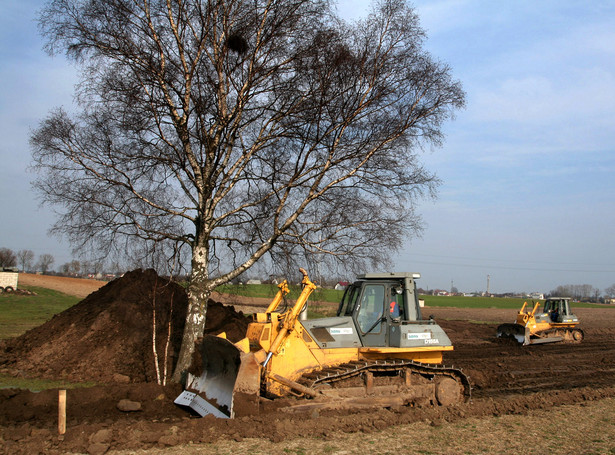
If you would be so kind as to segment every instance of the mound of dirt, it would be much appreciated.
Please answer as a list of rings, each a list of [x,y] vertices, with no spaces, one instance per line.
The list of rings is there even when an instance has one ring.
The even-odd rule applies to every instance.
[[[79,303],[59,314],[46,323],[14,339],[4,340],[0,346],[0,366],[5,370],[38,377],[102,383],[133,382],[157,382],[156,364],[160,375],[164,374],[164,359],[167,358],[167,378],[172,372],[180,346],[187,308],[187,295],[183,287],[157,275],[155,271],[139,269],[128,273],[95,291]],[[205,332],[215,334],[224,331],[230,340],[237,341],[245,336],[248,320],[241,312],[236,312],[233,307],[209,300]]]

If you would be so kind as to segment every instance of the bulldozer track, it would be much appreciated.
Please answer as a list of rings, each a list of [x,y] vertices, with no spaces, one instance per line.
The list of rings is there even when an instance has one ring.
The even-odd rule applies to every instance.
[[[460,383],[463,387],[463,393],[465,401],[470,401],[472,390],[469,377],[460,369],[439,364],[426,364],[409,360],[392,359],[394,360],[387,360],[358,361],[346,363],[338,366],[315,371],[304,374],[297,382],[305,386],[313,389],[323,384],[333,384],[359,376],[369,372],[374,373],[402,374],[406,371],[410,371],[413,374],[418,374],[431,379],[438,377],[449,377]]]
[[[574,343],[578,343],[582,341],[585,336],[583,330],[576,328],[555,328],[540,333],[539,335],[540,337],[547,336],[563,336],[563,342]]]
[[[559,327],[554,328],[538,332],[532,335],[530,339],[535,341],[533,342],[538,342],[538,340],[551,338],[554,337],[558,337],[561,339],[556,342],[565,343],[572,343],[577,344],[582,342],[585,337],[584,333],[581,329],[577,328]]]

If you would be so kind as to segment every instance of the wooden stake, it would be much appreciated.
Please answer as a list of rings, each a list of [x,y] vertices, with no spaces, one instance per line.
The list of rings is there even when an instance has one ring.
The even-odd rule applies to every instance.
[[[412,371],[408,368],[405,368],[404,371],[405,382],[406,386],[408,386],[412,385],[412,381],[411,379],[412,375]]]
[[[64,435],[66,431],[66,391],[66,389],[59,390],[58,413],[58,431],[59,435]]]
[[[364,380],[366,389],[366,393],[369,395],[373,393],[374,381],[374,377],[372,372],[368,371],[364,373]]]

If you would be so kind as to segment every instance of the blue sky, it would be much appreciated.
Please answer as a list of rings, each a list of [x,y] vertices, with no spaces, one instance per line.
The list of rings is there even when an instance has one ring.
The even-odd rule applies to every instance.
[[[443,125],[446,138],[443,147],[426,151],[423,160],[443,181],[437,201],[420,201],[418,208],[426,226],[422,237],[408,241],[400,255],[391,258],[391,270],[420,272],[422,287],[448,289],[453,285],[463,291],[485,291],[488,277],[491,292],[524,291],[549,291],[562,284],[589,284],[602,291],[615,282],[615,141],[615,2],[535,1],[422,0],[413,2],[428,36],[425,47],[438,59],[449,64],[467,92],[467,108],[457,113],[456,119]],[[25,171],[30,161],[28,133],[54,106],[70,107],[77,71],[61,57],[50,58],[41,50],[43,42],[36,29],[35,12],[44,3],[38,0],[4,1],[0,21],[0,157],[0,247],[33,250],[37,256],[46,252],[56,257],[56,267],[71,260],[70,247],[46,235],[54,214],[48,209],[39,207],[29,183],[33,176]],[[340,13],[349,18],[357,18],[367,13],[369,1],[338,1]]]

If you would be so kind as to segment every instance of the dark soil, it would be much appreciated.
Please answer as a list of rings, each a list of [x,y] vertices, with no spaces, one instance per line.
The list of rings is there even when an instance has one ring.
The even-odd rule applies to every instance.
[[[45,324],[19,337],[0,343],[0,368],[4,374],[95,382],[100,386],[67,390],[67,432],[62,440],[57,435],[57,389],[36,393],[20,390],[0,390],[0,453],[102,453],[116,449],[145,449],[183,444],[255,437],[279,441],[300,436],[327,437],[337,432],[369,432],[381,430],[392,425],[421,421],[453,421],[469,417],[524,413],[533,410],[615,396],[615,308],[578,309],[586,339],[580,344],[555,344],[523,347],[494,339],[497,323],[514,319],[514,311],[429,308],[454,343],[455,351],[446,354],[444,363],[462,368],[474,384],[472,402],[446,408],[433,407],[381,409],[357,412],[327,411],[313,412],[307,415],[290,414],[279,409],[281,402],[262,401],[259,406],[243,407],[241,396],[234,403],[238,418],[231,420],[192,417],[172,403],[181,387],[158,385],[152,346],[154,319],[156,323],[156,345],[160,364],[164,356],[169,324],[172,329],[168,351],[170,373],[177,350],[186,310],[186,295],[182,288],[159,277],[152,271],[138,270],[111,282]],[[206,332],[214,334],[225,331],[231,340],[240,339],[245,332],[248,319],[233,307],[209,301]],[[119,411],[118,402],[126,399],[140,403],[141,410],[133,412]]]

